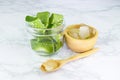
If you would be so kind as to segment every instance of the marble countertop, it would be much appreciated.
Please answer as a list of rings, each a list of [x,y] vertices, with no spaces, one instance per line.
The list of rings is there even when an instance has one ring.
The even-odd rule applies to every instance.
[[[62,80],[120,80],[120,36],[120,0],[30,0],[0,0],[0,80],[55,80],[53,79]],[[26,15],[30,14],[34,14],[40,11],[47,11],[59,13],[63,14],[65,16],[65,20],[66,26],[72,24],[81,23],[85,23],[93,26],[99,31],[99,35],[97,43],[95,47],[99,47],[100,49],[99,51],[92,55],[86,58],[75,61],[65,65],[59,70],[55,72],[51,73],[42,73],[39,69],[39,65],[40,67],[41,63],[47,60],[52,58],[55,59],[63,59],[75,54],[72,52],[65,46],[63,48],[58,54],[50,57],[43,57],[38,55],[33,51],[31,49],[28,43],[28,37],[26,33],[26,27],[24,19]]]

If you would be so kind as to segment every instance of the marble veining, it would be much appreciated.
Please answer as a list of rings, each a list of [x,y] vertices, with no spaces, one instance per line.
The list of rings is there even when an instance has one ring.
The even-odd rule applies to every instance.
[[[66,0],[32,0],[34,1],[26,0],[0,0],[0,80],[51,80],[55,79],[60,80],[120,80],[120,68],[119,70],[120,64],[120,45],[119,47],[120,41],[120,9],[120,0]],[[67,64],[57,71],[52,73],[42,73],[39,68],[39,67],[42,63],[48,59],[63,59],[73,55],[77,53],[72,52],[65,44],[64,46],[58,54],[52,56],[46,57],[41,56],[37,55],[34,51],[31,50],[29,43],[29,37],[26,31],[26,25],[24,19],[27,14],[31,15],[40,11],[49,11],[63,14],[65,18],[65,22],[66,26],[71,24],[80,23],[85,23],[89,25],[93,26],[99,31],[99,35],[97,43],[95,47],[99,47],[100,49],[97,53],[85,58]]]

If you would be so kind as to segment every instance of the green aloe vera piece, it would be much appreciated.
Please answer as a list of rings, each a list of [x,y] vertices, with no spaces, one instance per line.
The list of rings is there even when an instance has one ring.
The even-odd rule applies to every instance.
[[[31,22],[37,19],[37,17],[30,16],[26,16],[25,19],[25,21],[30,22]]]
[[[47,12],[39,12],[38,11],[37,16],[45,26],[47,28],[49,21],[50,12],[46,11]]]
[[[52,15],[51,15],[49,20],[49,24],[48,28],[54,28],[59,26],[62,25],[63,21],[63,15],[52,13]]]
[[[55,51],[58,51],[63,45],[63,43],[61,39],[62,35],[60,34],[57,35],[52,38],[55,40]]]
[[[47,53],[50,54],[54,53],[54,47],[55,47],[52,39],[43,37],[38,37],[40,38],[32,39],[31,42],[32,49],[39,52],[39,51],[42,52],[42,51]]]
[[[60,41],[58,42],[57,42],[56,46],[56,50],[54,51],[58,51],[63,45],[64,44]]]
[[[26,16],[26,21],[32,26],[30,27],[37,28],[45,28],[44,24],[43,24],[39,18],[34,17],[30,16]]]

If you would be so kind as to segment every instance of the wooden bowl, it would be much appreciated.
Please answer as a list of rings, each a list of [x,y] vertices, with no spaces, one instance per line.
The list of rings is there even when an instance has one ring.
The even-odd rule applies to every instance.
[[[72,51],[77,52],[84,52],[89,50],[93,48],[95,44],[98,37],[98,32],[94,27],[84,24],[73,24],[75,25],[71,25],[66,28],[64,32],[65,40],[67,45]],[[93,36],[87,39],[76,39],[72,37],[69,35],[68,36],[68,31],[72,28],[78,28],[82,26],[87,26],[92,30]]]

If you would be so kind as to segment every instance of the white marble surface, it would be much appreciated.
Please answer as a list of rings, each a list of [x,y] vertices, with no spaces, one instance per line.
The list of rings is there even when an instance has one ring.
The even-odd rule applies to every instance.
[[[120,80],[120,36],[120,0],[0,0],[0,80],[52,80],[56,79],[59,80]],[[58,54],[51,57],[45,57],[39,56],[34,52],[31,50],[29,45],[28,44],[28,38],[25,29],[26,25],[25,24],[24,17],[29,14],[34,14],[39,11],[49,11],[63,14],[65,16],[65,20],[66,26],[70,24],[81,23],[86,23],[86,24],[94,26],[99,32],[99,37],[96,46],[100,48],[100,50],[95,54],[86,58],[75,61],[68,64],[64,66],[64,67],[57,71],[52,73],[42,73],[39,69],[39,67],[43,61],[44,61],[51,58],[58,59],[62,59],[67,57],[73,54],[65,45],[63,49],[59,54]]]

